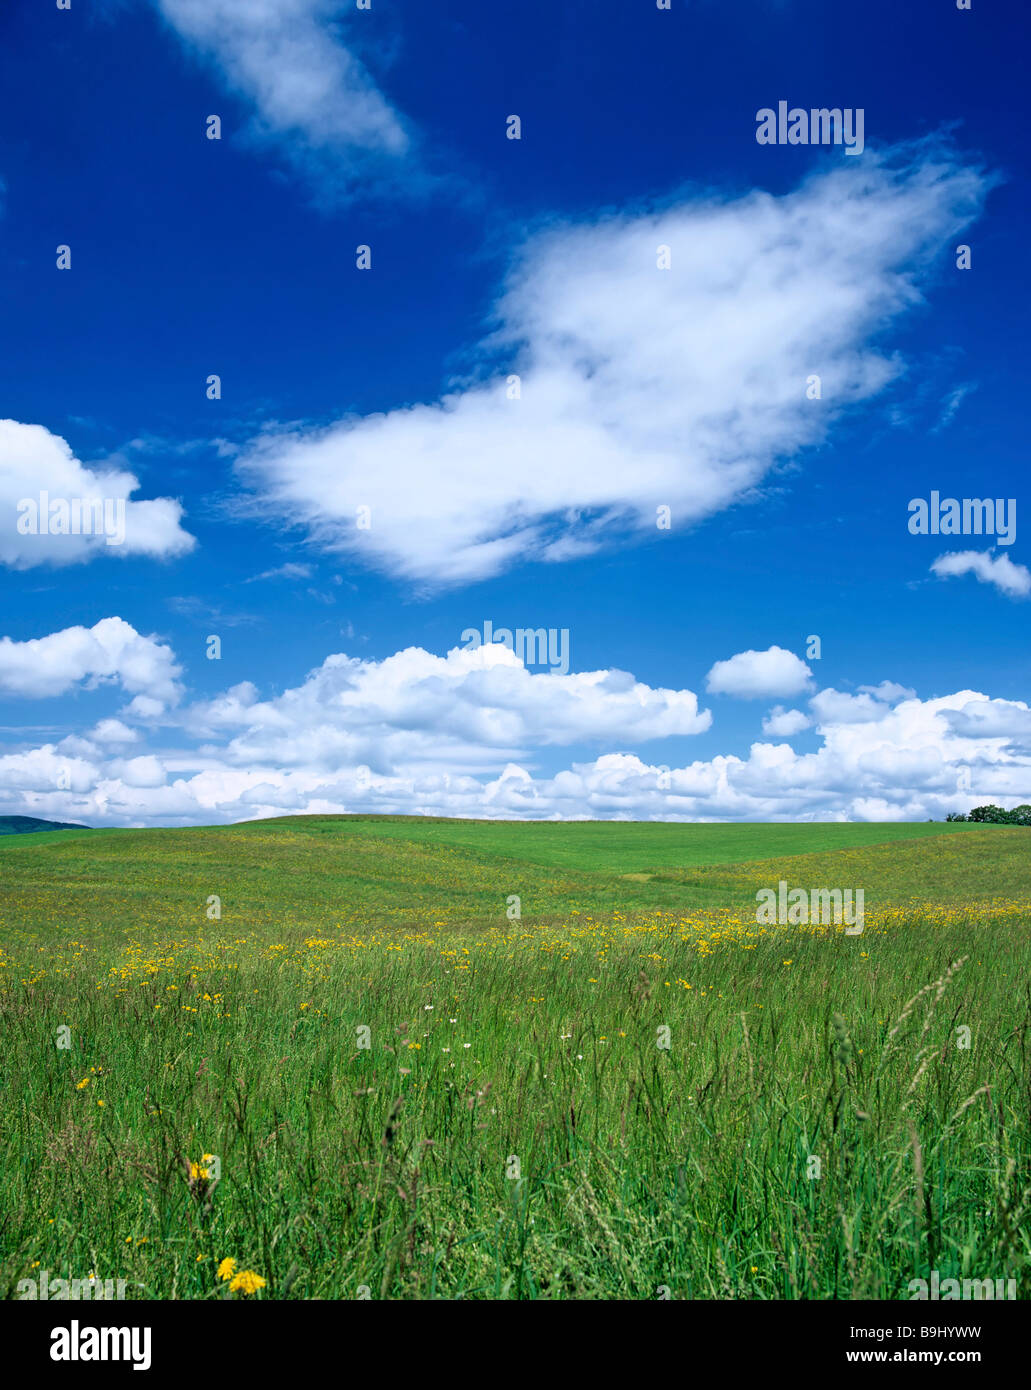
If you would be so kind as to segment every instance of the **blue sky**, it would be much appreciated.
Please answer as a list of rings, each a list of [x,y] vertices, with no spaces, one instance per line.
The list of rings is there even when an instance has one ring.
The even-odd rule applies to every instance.
[[[528,2],[516,7],[353,0],[72,0],[71,10],[14,4],[0,18],[4,99],[0,113],[0,390],[0,810],[110,824],[181,824],[310,810],[700,819],[903,819],[1031,798],[1027,549],[1022,532],[1027,199],[1019,53],[1029,23],[1018,5],[871,4],[838,11],[818,3]],[[125,541],[18,532],[19,502],[44,490],[52,497],[104,494],[127,503]],[[756,112],[779,102],[864,110],[865,147],[757,144]],[[1016,499],[1016,537],[910,535],[908,502],[940,496]],[[550,670],[499,647],[464,651],[461,633],[484,624],[567,632],[569,670]]]

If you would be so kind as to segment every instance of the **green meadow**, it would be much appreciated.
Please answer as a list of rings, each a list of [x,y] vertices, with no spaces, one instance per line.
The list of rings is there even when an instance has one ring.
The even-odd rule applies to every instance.
[[[728,825],[482,822],[411,818],[306,816],[208,829],[18,833],[0,839],[0,1029],[4,1094],[0,1117],[0,1293],[17,1299],[36,1278],[124,1280],[130,1299],[905,1299],[916,1277],[1013,1279],[1020,1298],[1031,1292],[1031,988],[1031,833],[1021,828],[959,824]],[[783,879],[792,886],[863,889],[867,913],[861,934],[822,924],[758,926],[755,893]]]

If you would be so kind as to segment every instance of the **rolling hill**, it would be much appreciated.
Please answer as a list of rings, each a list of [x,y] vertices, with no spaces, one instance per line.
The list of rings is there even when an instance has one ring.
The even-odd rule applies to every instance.
[[[44,819],[28,816],[19,816],[0,816],[0,835],[27,834],[48,831],[75,829],[79,830],[89,828],[80,824],[72,823],[55,822]]]

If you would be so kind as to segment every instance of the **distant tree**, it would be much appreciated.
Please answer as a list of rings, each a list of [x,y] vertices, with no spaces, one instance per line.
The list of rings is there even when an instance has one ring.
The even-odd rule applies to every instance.
[[[946,815],[946,822],[966,822],[968,817],[961,813],[951,812]]]
[[[1023,804],[1012,809],[1009,814],[1011,823],[1023,826],[1031,826],[1031,805],[1027,804]]]
[[[1014,821],[1012,812],[1008,810],[1003,810],[1001,806],[975,806],[966,819],[979,821],[986,826],[1013,826],[1013,824],[1023,824],[1023,821]]]

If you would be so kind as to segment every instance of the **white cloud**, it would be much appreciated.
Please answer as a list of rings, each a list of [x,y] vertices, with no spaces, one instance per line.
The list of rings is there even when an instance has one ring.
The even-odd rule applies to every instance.
[[[0,419],[0,563],[21,570],[44,564],[58,566],[84,562],[103,554],[118,556],[144,555],[163,559],[192,550],[196,540],[181,528],[182,506],[168,498],[146,501],[128,500],[141,484],[130,472],[86,466],[76,459],[66,441],[41,426]],[[124,510],[124,537],[119,544],[108,544],[105,534],[22,534],[18,525],[31,514],[18,504],[33,500],[36,514],[40,512],[40,493],[45,492],[52,503],[105,499],[114,517],[116,503]]]
[[[880,700],[870,693],[852,694],[831,689],[825,689],[816,694],[809,702],[814,719],[821,730],[834,725],[876,722],[883,719],[889,707],[889,702]]]
[[[796,709],[786,710],[777,705],[763,721],[762,730],[765,734],[778,737],[790,737],[810,727],[812,720],[803,712]]]
[[[140,694],[134,697],[125,708],[123,712],[129,717],[146,721],[158,718],[164,711],[164,702],[149,695]]]
[[[994,585],[1003,593],[1011,597],[1024,597],[1031,593],[1031,572],[1025,566],[1012,562],[1007,555],[993,556],[990,550],[981,552],[968,550],[959,552],[949,552],[939,557],[933,562],[931,569],[939,578],[956,577],[972,573],[980,582]]]
[[[162,788],[166,780],[166,771],[161,761],[153,756],[145,755],[123,761],[114,761],[108,769],[109,775],[122,781],[126,787],[134,789]]]
[[[311,565],[303,563],[287,562],[282,565],[262,572],[245,580],[246,584],[272,579],[303,579],[310,578],[313,572]]]
[[[979,699],[946,716],[950,727],[957,735],[978,738],[995,738],[1012,739],[1018,742],[1031,742],[1031,709],[1025,702],[1000,699],[987,700]]]
[[[407,152],[411,140],[398,113],[393,110],[356,54],[342,39],[360,39],[366,17],[334,0],[155,0],[158,10],[186,43],[221,69],[230,88],[254,107],[253,135],[274,143],[326,191],[343,192]]]
[[[714,663],[707,676],[706,687],[710,693],[724,694],[741,698],[758,698],[797,695],[809,687],[811,675],[811,669],[794,654],[778,646],[762,651],[749,650]]]
[[[7,806],[42,806],[48,809],[39,813],[46,817],[69,820],[73,818],[56,815],[56,808],[80,797],[92,810],[96,805],[94,798],[101,776],[100,766],[70,753],[60,752],[52,743],[25,752],[0,756],[0,791],[8,794]],[[27,809],[26,814],[36,813]]]
[[[615,670],[568,674],[529,672],[515,653],[498,643],[472,649],[454,648],[443,658],[413,646],[377,663],[333,654],[298,687],[264,702],[250,683],[235,686],[219,699],[190,710],[190,726],[212,735],[232,736],[223,755],[236,765],[275,763],[328,768],[344,765],[482,770],[527,748],[628,738],[637,741],[696,734],[709,729],[711,717],[690,690],[653,689]]]
[[[557,226],[528,240],[495,307],[496,330],[477,346],[475,380],[438,400],[314,429],[299,427],[268,432],[245,449],[236,466],[260,494],[256,506],[271,518],[304,525],[318,544],[421,584],[469,583],[529,559],[557,562],[635,533],[656,537],[656,507],[669,505],[677,532],[749,495],[773,466],[820,442],[841,411],[871,397],[902,369],[873,344],[888,323],[920,300],[917,284],[932,255],[978,213],[988,180],[924,146],[916,154],[848,161],[784,196],[692,197],[654,211]],[[821,377],[822,400],[806,399],[809,375]],[[508,374],[521,376],[521,399],[508,399]],[[670,247],[672,269],[656,268],[660,246]],[[369,529],[355,525],[359,507],[372,508]]]
[[[176,677],[181,673],[170,648],[140,634],[120,617],[104,618],[89,629],[81,626],[70,627],[41,638],[17,642],[7,637],[0,638],[0,695],[36,698],[59,696],[78,686],[92,689],[103,684],[115,684],[125,691],[150,701],[155,714],[179,700],[180,688]],[[109,742],[124,726],[112,719],[98,727]]]
[[[332,655],[300,685],[266,699],[247,683],[163,718],[161,737],[172,723],[179,747],[157,747],[157,732],[131,758],[115,721],[102,721],[87,740],[75,737],[0,756],[0,810],[98,824],[212,823],[296,812],[368,812],[485,817],[759,820],[927,819],[989,801],[1012,806],[1026,801],[1031,774],[1031,707],[969,690],[927,701],[910,696],[895,703],[829,689],[811,700],[819,747],[799,755],[785,742],[757,740],[744,755],[717,753],[671,768],[663,746],[647,760],[633,749],[640,742],[703,732],[710,724],[691,690],[655,690],[615,670],[563,675],[530,672],[501,645],[437,656],[414,647],[377,662]],[[602,744],[599,755],[541,771],[542,753],[589,742]],[[118,722],[128,727],[136,717],[131,705]]]
[[[913,698],[916,694],[915,690],[887,680],[883,680],[877,685],[862,685],[858,687],[860,691],[871,695],[875,698],[887,704],[892,704],[904,699]]]
[[[942,410],[938,422],[932,429],[932,433],[937,433],[948,427],[966,396],[977,388],[975,383],[963,383],[948,393],[942,402]]]
[[[129,727],[118,719],[110,718],[99,721],[89,736],[94,743],[104,745],[119,745],[137,742],[141,736],[138,731]]]

